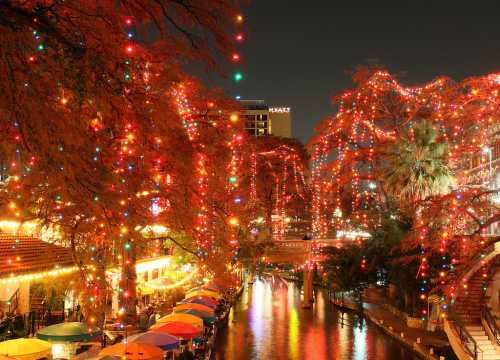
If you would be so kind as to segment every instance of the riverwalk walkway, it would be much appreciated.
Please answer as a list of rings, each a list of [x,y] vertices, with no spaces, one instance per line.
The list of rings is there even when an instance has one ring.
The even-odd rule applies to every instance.
[[[451,359],[451,357],[441,357],[436,354],[434,349],[445,347],[449,345],[446,335],[441,331],[432,332],[427,330],[409,327],[403,319],[394,314],[380,303],[371,301],[364,301],[362,304],[364,314],[369,320],[380,328],[389,335],[412,349],[421,357],[425,359],[441,360],[444,359]],[[332,301],[335,305],[353,310],[360,310],[355,302],[346,298],[343,303]]]

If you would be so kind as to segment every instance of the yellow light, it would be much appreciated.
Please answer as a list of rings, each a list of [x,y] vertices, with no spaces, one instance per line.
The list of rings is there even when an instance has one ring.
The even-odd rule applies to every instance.
[[[240,14],[239,13],[236,17],[236,21],[239,23],[241,23],[243,20],[243,16]]]
[[[74,267],[62,268],[53,270],[16,276],[12,272],[9,277],[0,279],[0,284],[5,284],[19,282],[29,281],[41,279],[48,277],[56,277],[62,275],[71,273],[77,271],[79,267]]]
[[[11,209],[15,209],[16,208],[16,204],[14,202],[10,202],[9,204],[9,208]]]
[[[166,256],[164,257],[163,257],[151,260],[141,261],[136,264],[136,272],[139,273],[143,273],[151,270],[163,268],[169,265],[171,261],[170,257]]]
[[[230,117],[230,121],[234,123],[238,122],[239,118],[240,117],[236,114],[232,114]]]
[[[239,220],[235,217],[231,217],[229,220],[229,224],[232,226],[235,226],[239,224]]]
[[[124,234],[128,232],[128,231],[127,227],[122,227],[120,230],[121,233]]]
[[[63,104],[63,105],[67,104],[68,100],[68,99],[63,97],[62,99],[61,97],[61,104]]]

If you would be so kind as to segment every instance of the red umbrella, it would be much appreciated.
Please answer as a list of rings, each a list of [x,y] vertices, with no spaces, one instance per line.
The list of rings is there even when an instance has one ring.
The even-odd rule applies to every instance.
[[[175,336],[184,340],[188,340],[197,337],[201,336],[202,331],[198,328],[189,324],[185,323],[177,322],[169,322],[155,328],[150,331],[155,332],[167,333],[171,335]]]

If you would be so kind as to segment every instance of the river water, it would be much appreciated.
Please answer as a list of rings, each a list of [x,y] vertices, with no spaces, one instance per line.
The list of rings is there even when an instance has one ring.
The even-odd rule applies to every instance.
[[[319,292],[313,309],[302,309],[300,289],[296,283],[286,282],[279,278],[267,278],[265,279],[256,279],[254,284],[247,287],[231,311],[228,327],[219,333],[216,345],[215,359],[220,360],[293,360],[297,359],[318,360],[328,359],[383,360],[416,360],[417,358],[399,343],[383,333],[379,328],[351,313],[342,313],[330,304],[322,293]]]

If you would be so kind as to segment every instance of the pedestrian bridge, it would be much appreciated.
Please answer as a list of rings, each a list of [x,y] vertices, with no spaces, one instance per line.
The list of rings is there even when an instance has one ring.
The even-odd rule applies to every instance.
[[[273,246],[268,249],[265,256],[268,261],[275,263],[290,263],[298,265],[302,265],[311,260],[320,260],[324,257],[320,254],[312,254],[312,249],[314,248],[319,249],[327,247],[340,247],[347,241],[344,239],[333,238],[331,239],[316,239],[310,240],[294,239],[276,240],[272,242]]]

